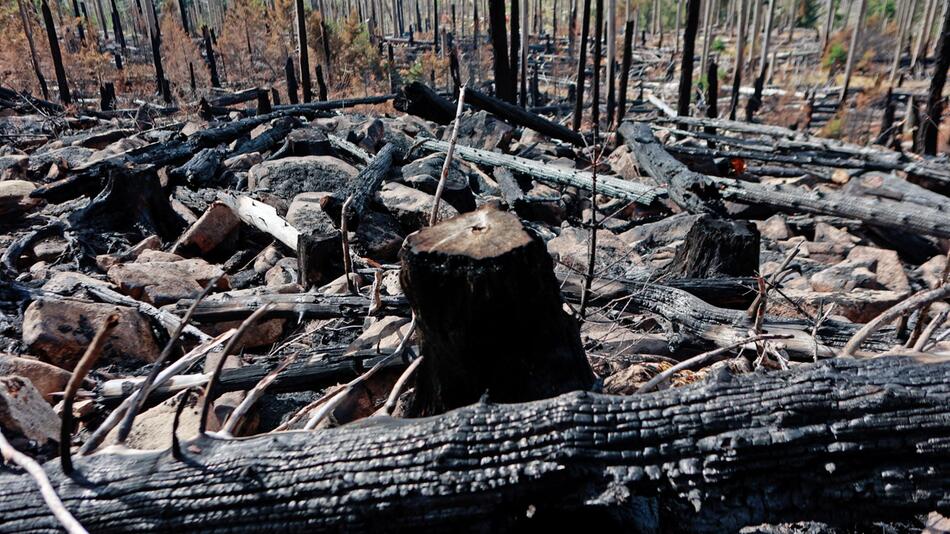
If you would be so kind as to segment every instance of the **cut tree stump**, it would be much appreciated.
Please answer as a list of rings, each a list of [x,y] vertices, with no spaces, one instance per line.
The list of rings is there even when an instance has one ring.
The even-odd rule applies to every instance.
[[[413,420],[380,417],[330,430],[282,432],[241,439],[199,438],[182,444],[182,461],[167,451],[123,451],[76,458],[73,479],[63,475],[57,460],[43,466],[64,505],[89,532],[219,532],[235,530],[282,533],[330,531],[529,531],[557,527],[557,531],[729,532],[765,523],[823,521],[847,531],[873,530],[872,521],[908,520],[931,511],[950,513],[950,456],[946,437],[950,434],[950,364],[917,364],[910,358],[892,357],[863,361],[842,358],[789,371],[732,376],[721,372],[705,383],[627,398],[578,392],[543,401],[514,405],[481,403],[437,417]],[[58,532],[60,527],[28,474],[8,471],[0,475],[0,531]]]
[[[754,277],[759,268],[760,239],[759,230],[750,222],[719,219],[703,215],[689,230],[683,244],[677,248],[674,258],[659,274],[684,278],[747,277]]]
[[[594,378],[583,349],[577,323],[564,311],[552,261],[541,239],[524,228],[517,216],[487,206],[409,235],[402,251],[401,283],[415,315],[423,361],[417,373],[415,397],[410,412],[420,415],[431,415],[472,403],[487,393],[491,401],[516,402],[548,398],[569,391],[590,389]]]

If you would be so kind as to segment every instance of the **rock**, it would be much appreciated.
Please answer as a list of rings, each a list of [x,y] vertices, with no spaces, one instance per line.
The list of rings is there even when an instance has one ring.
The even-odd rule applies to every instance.
[[[98,255],[96,258],[97,265],[101,270],[106,271],[112,266],[122,261],[131,261],[137,259],[145,250],[157,250],[161,248],[162,243],[160,238],[155,235],[151,235],[119,254],[105,255]]]
[[[849,250],[858,243],[860,239],[850,234],[845,230],[840,229],[823,222],[818,222],[815,226],[813,242],[825,242],[839,245],[844,249]]]
[[[146,410],[137,416],[125,444],[132,449],[143,450],[166,450],[170,448],[172,440],[171,428],[173,428],[175,413],[181,398],[180,394]],[[198,397],[192,394],[188,399],[180,417],[177,429],[177,436],[182,440],[192,439],[196,435],[199,428],[200,412],[200,405],[197,401]],[[114,442],[117,436],[118,428],[113,428],[104,440],[108,443]]]
[[[176,262],[184,260],[185,258],[176,254],[159,250],[144,250],[132,263],[168,262]]]
[[[196,298],[206,285],[221,276],[216,288],[221,289],[229,289],[228,277],[223,276],[223,270],[200,259],[186,259],[178,261],[154,261],[143,263],[118,264],[109,269],[107,276],[119,287],[122,292],[140,300],[159,306],[176,302],[182,298]]]
[[[331,194],[324,192],[305,192],[295,196],[289,206],[286,215],[286,221],[303,234],[316,234],[327,235],[334,234],[338,231],[329,215],[321,208],[321,200]]]
[[[64,271],[54,273],[48,281],[42,286],[42,290],[52,293],[65,296],[74,294],[79,290],[81,286],[88,285],[114,289],[114,286],[107,281],[97,279],[81,273]]]
[[[276,245],[268,245],[255,259],[253,265],[253,270],[259,274],[263,274],[276,264],[283,256]]]
[[[371,153],[375,153],[380,148],[381,148],[385,138],[386,129],[382,120],[375,118],[365,123],[351,134],[352,141],[365,150]]]
[[[25,178],[30,156],[23,154],[12,154],[10,155],[0,155],[0,181],[6,181],[19,180]]]
[[[836,304],[832,315],[840,316],[857,323],[866,323],[887,309],[902,301],[907,295],[887,290],[876,290],[860,288],[845,291],[823,292],[817,292],[810,288],[802,289],[783,287],[783,294],[814,316],[819,312],[819,307],[826,311],[831,303]],[[769,298],[767,314],[783,317],[801,318],[801,312],[784,298]]]
[[[943,255],[937,255],[919,266],[914,272],[915,276],[924,282],[928,288],[933,289],[937,287],[941,283],[944,271],[946,270],[947,256]]]
[[[174,253],[186,256],[202,256],[212,252],[222,244],[240,225],[241,221],[229,207],[219,202],[214,202],[204,213],[200,218],[185,231],[171,250]]]
[[[587,272],[587,267],[589,255],[589,230],[580,228],[569,227],[563,229],[559,236],[547,242],[548,252],[560,263],[575,271]],[[638,256],[630,250],[629,246],[618,237],[606,230],[597,230],[597,249],[595,269],[612,266],[610,272],[605,272],[600,276],[605,276],[621,274],[630,263],[638,263]],[[615,260],[629,255],[628,261],[620,262]]]
[[[139,148],[148,144],[147,140],[135,137],[126,137],[110,144],[102,149],[97,151],[88,158],[87,163],[92,163],[98,161]]]
[[[856,288],[875,289],[884,289],[877,280],[872,269],[876,267],[874,261],[866,261],[846,260],[812,275],[810,279],[811,287],[816,291],[824,292],[841,291],[849,291]]]
[[[647,382],[662,371],[669,369],[672,365],[667,362],[644,362],[632,364],[620,371],[613,374],[605,379],[603,389],[604,393],[615,395],[633,395]]]
[[[771,239],[776,241],[780,241],[788,239],[793,235],[787,224],[785,217],[780,214],[776,214],[763,221],[753,221],[760,232],[761,237]]]
[[[30,380],[20,376],[11,375],[9,376],[0,376],[0,426],[6,432],[15,432],[42,445],[50,441],[58,441],[61,421]]]
[[[281,259],[265,273],[265,285],[269,287],[282,286],[288,284],[295,284],[299,283],[297,260],[296,258],[287,257]]]
[[[0,217],[4,218],[11,217],[17,217],[27,212],[35,207],[40,203],[40,199],[35,199],[28,196],[37,188],[32,182],[21,180],[4,180],[0,182]]]
[[[28,379],[48,403],[55,404],[54,393],[63,392],[71,376],[70,372],[47,363],[34,359],[22,357],[10,354],[0,354],[0,376],[15,375]]]
[[[238,155],[224,160],[223,163],[223,170],[234,172],[241,171],[246,171],[263,161],[261,154],[257,152],[251,152]]]
[[[410,321],[408,318],[387,316],[376,320],[365,329],[346,349],[347,354],[352,354],[361,351],[375,351],[388,352],[396,349],[401,341],[409,332]]]
[[[274,318],[255,323],[248,328],[244,336],[235,348],[238,352],[272,345],[282,339],[285,324],[287,320],[282,318]],[[199,326],[203,331],[212,336],[220,335],[230,329],[236,329],[242,324],[241,320],[219,322]],[[279,289],[289,288],[300,292],[300,286],[290,285]]]
[[[514,128],[484,111],[468,112],[463,114],[459,128],[458,143],[468,147],[484,149],[489,151],[506,146],[510,141],[513,135]],[[454,126],[454,121],[444,130],[443,140],[448,141]]]
[[[74,169],[87,162],[96,151],[88,148],[72,146],[57,148],[43,152],[37,152],[31,155],[28,166],[28,172],[31,177],[41,177],[46,175],[52,165],[56,165],[64,169]]]
[[[398,183],[390,182],[384,184],[376,196],[390,214],[395,217],[407,232],[412,232],[428,225],[429,216],[434,204],[435,197],[423,192]],[[439,221],[445,220],[457,216],[459,211],[443,200],[439,208]]]
[[[103,361],[116,361],[153,362],[157,357],[160,350],[153,336],[150,325],[134,308],[43,297],[32,302],[24,314],[23,327],[23,342],[30,352],[45,361],[64,369],[71,370],[85,351],[99,327],[111,313],[119,313],[119,324],[112,332],[104,345],[101,357]]]
[[[61,256],[67,252],[68,248],[68,244],[65,239],[58,237],[51,237],[41,241],[33,246],[33,255],[37,260],[46,261],[52,263],[57,261]]]
[[[358,170],[342,160],[329,156],[307,156],[305,157],[291,157],[264,162],[252,167],[248,174],[248,190],[255,192],[269,192],[285,200],[289,201],[302,192],[326,191],[334,193],[342,190],[347,183],[358,174]]]
[[[361,256],[366,257],[382,263],[392,262],[397,260],[399,250],[405,237],[397,220],[389,213],[371,210],[364,214],[355,233],[355,239],[350,242],[354,251]]]
[[[876,262],[876,268],[872,269],[875,273],[878,282],[887,288],[898,293],[911,293],[911,285],[896,251],[864,246],[855,246],[848,254],[848,260],[863,260]]]
[[[616,149],[606,158],[606,162],[615,174],[629,180],[636,181],[640,181],[640,176],[636,160],[626,143]]]
[[[631,245],[636,245],[648,248],[669,244],[675,241],[683,240],[695,222],[699,219],[701,215],[695,215],[680,213],[655,222],[640,225],[618,235],[621,240]]]

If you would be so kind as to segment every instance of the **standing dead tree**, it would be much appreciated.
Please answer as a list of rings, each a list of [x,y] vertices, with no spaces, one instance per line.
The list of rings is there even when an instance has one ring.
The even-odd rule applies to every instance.
[[[936,155],[937,144],[942,111],[946,105],[942,94],[950,67],[950,9],[945,9],[941,32],[938,43],[934,73],[931,79],[923,122],[920,132],[921,143],[925,155]]]
[[[692,80],[696,35],[698,31],[699,23],[700,0],[688,0],[686,11],[687,16],[684,37],[678,96],[679,96],[677,114],[681,116],[688,116],[692,90]]]

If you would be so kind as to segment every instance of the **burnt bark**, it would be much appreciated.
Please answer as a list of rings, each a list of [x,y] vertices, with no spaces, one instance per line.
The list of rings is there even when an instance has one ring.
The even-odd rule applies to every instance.
[[[706,383],[628,398],[574,392],[550,400],[516,405],[481,403],[437,417],[415,420],[378,418],[332,430],[277,433],[242,439],[199,438],[183,444],[181,462],[165,451],[97,455],[75,459],[74,478],[65,478],[55,460],[44,467],[66,508],[90,531],[227,531],[239,524],[246,531],[287,533],[335,530],[523,531],[541,528],[589,529],[595,519],[614,530],[653,532],[732,532],[748,525],[816,520],[853,530],[855,524],[881,520],[905,520],[929,511],[950,512],[950,462],[945,438],[950,434],[948,364],[916,364],[909,358],[885,358],[868,361],[840,359],[791,371],[734,376],[719,374]],[[7,472],[0,476],[0,514],[5,532],[58,532],[59,527],[27,474]]]
[[[513,103],[515,95],[515,85],[513,80],[508,56],[504,2],[500,0],[488,0],[489,12],[489,29],[492,45],[495,88],[496,95],[505,102]]]
[[[923,147],[923,153],[927,155],[936,155],[937,144],[942,111],[945,106],[945,102],[942,95],[948,72],[950,68],[950,9],[945,9],[944,19],[937,49],[933,75],[931,79],[923,122],[920,133]]]
[[[65,105],[71,104],[71,96],[67,81],[60,48],[55,26],[49,6],[46,0],[42,1],[41,8],[50,47],[51,56],[54,66],[54,70],[56,75],[60,101]]]
[[[485,207],[420,231],[408,237],[402,251],[401,283],[414,312],[423,360],[416,377],[416,388],[411,412],[420,415],[436,414],[477,401],[486,392],[493,401],[514,402],[547,398],[564,392],[590,388],[594,378],[583,350],[577,323],[564,312],[551,258],[540,238],[524,228],[516,215]]]
[[[700,0],[688,0],[686,10],[687,17],[685,29],[679,86],[677,114],[681,116],[689,115],[689,108],[692,92],[692,78],[695,53],[695,43],[699,25]],[[679,39],[677,34],[673,39]]]

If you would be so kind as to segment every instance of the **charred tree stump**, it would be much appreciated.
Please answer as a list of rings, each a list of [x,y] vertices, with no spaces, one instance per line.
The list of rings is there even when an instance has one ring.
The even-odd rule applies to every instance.
[[[718,118],[718,66],[714,60],[710,60],[708,64],[707,77],[707,102],[706,117],[713,119]],[[716,129],[713,127],[704,127],[705,134],[716,135]]]
[[[297,91],[298,89],[297,81],[292,58],[288,56],[286,60],[285,69],[288,98],[290,104],[298,104],[299,100]]]
[[[879,132],[875,142],[880,145],[887,146],[891,146],[894,138],[896,137],[894,132],[895,104],[892,88],[888,88],[885,98],[884,109]]]
[[[46,0],[43,0],[41,5],[42,13],[49,43],[53,63],[60,95],[60,101],[65,105],[69,105],[71,101],[70,92],[67,81],[60,48],[55,26],[49,6]]]
[[[210,33],[207,26],[203,24],[202,28],[202,32],[207,62],[210,74],[212,87],[220,87],[220,81],[218,74],[216,62],[212,45]]]
[[[541,239],[524,228],[516,215],[484,207],[415,233],[406,239],[402,253],[401,282],[416,318],[423,361],[418,371],[412,412],[419,415],[436,414],[477,401],[486,391],[493,402],[517,402],[547,398],[569,391],[589,389],[593,382],[593,376],[582,347],[577,323],[564,312],[551,260]]]
[[[319,101],[328,101],[328,91],[326,83],[324,77],[322,66],[318,64],[315,69],[316,78],[318,86],[319,96]]]
[[[116,97],[114,85],[111,81],[100,85],[100,109],[103,111],[114,110]]]
[[[683,278],[751,277],[756,275],[759,269],[760,237],[758,230],[752,223],[714,218],[709,216],[703,216],[693,224],[686,236],[684,243],[678,247],[671,262],[661,270],[662,274]]]
[[[268,93],[265,89],[259,89],[256,91],[257,95],[257,114],[266,114],[271,112],[272,108]]]
[[[764,62],[762,68],[754,83],[754,92],[747,102],[746,107],[746,122],[753,122],[755,113],[761,108],[762,102],[762,97],[765,79],[767,75],[768,67],[768,63]]]
[[[303,0],[295,0],[299,60],[300,80],[302,87],[303,103],[309,103],[312,98],[312,93],[309,62],[309,52],[307,43],[306,22],[306,17],[304,9]]]

